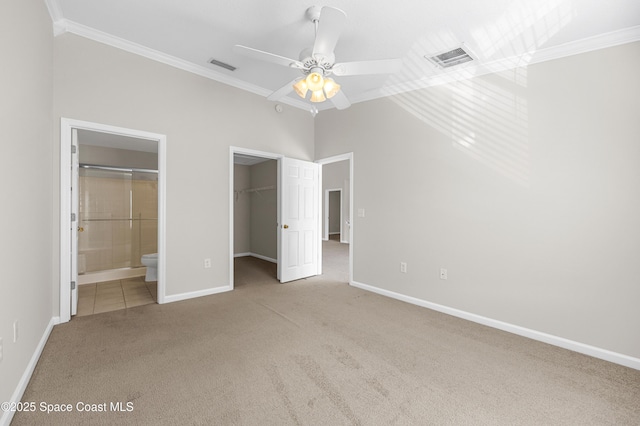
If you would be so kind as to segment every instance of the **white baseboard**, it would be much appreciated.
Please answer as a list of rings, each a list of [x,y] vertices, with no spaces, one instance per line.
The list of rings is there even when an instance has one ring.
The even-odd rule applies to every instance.
[[[60,317],[52,317],[47,326],[24,372],[11,398],[10,403],[18,403],[20,402],[33,373],[41,354],[54,326],[60,323]],[[0,425],[5,426],[9,425],[14,415],[15,411],[3,411],[0,420]]]
[[[258,254],[250,252],[245,252],[247,253],[240,253],[234,254],[234,258],[241,257],[249,257],[247,256],[253,257],[273,263],[277,263],[277,259],[275,259]]]
[[[354,281],[349,284],[355,287],[406,302],[491,327],[563,348],[638,370],[640,370],[640,359],[608,350],[530,329],[511,324],[431,302]]]
[[[254,253],[249,254],[253,257],[257,257],[256,258],[271,262],[272,263],[277,263],[277,259],[270,258],[265,256]]]
[[[163,303],[168,303],[180,301],[205,296],[211,295],[224,292],[233,290],[233,286],[228,285],[226,286],[218,287],[202,290],[192,292],[182,293],[174,295],[168,295],[164,297]]]

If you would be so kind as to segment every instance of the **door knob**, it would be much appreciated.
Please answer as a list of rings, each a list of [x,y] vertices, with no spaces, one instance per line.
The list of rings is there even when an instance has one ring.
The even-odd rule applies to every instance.
[[[289,228],[288,225],[285,224],[283,227],[284,229],[288,229]]]
[[[84,230],[84,228],[83,227],[79,227],[77,228],[78,232],[83,232]]]

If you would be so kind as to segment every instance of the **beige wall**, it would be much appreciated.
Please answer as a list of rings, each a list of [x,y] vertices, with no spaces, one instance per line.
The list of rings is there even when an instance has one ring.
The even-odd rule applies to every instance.
[[[251,234],[250,238],[251,244],[251,252],[271,259],[277,259],[277,190],[265,190],[251,193]],[[251,188],[259,188],[277,185],[277,160],[269,160],[251,166]]]
[[[51,19],[43,1],[8,0],[0,2],[0,25],[3,34],[0,38],[0,53],[3,59],[0,68],[0,127],[2,134],[0,145],[0,177],[3,207],[0,211],[0,270],[3,274],[0,289],[0,337],[3,341],[3,359],[0,365],[0,401],[9,401],[29,363],[52,317],[52,307],[58,302],[52,295],[52,288],[58,283],[51,269],[56,256],[52,252],[53,236],[58,234],[57,218],[53,215],[53,194],[58,184],[57,174],[54,170],[52,103],[53,99],[52,70],[53,40]],[[19,320],[19,339],[13,344],[13,320]],[[9,414],[0,411],[0,424]]]
[[[166,291],[169,296],[215,288],[229,285],[229,145],[282,154],[295,158],[310,160],[314,157],[313,134],[313,119],[308,112],[286,107],[279,115],[267,99],[71,34],[63,34],[54,40],[54,79],[55,91],[54,118],[58,130],[60,117],[64,117],[163,134],[167,135],[167,260]],[[212,269],[203,269],[203,258],[212,258]],[[56,138],[55,155],[59,152],[59,142]]]
[[[251,234],[250,225],[251,227],[251,198],[249,193],[238,193],[234,198],[234,254],[242,254],[251,252],[251,242],[250,238]],[[251,166],[246,165],[234,164],[234,191],[240,191],[251,188]]]
[[[640,119],[640,42],[542,63],[515,70],[380,100],[357,104],[347,110],[322,112],[316,119],[316,159],[354,151],[354,209],[365,209],[365,217],[354,216],[354,281],[634,357],[640,357],[640,284]],[[448,280],[439,280],[439,268],[448,268]],[[399,273],[399,262],[408,262],[408,273]]]

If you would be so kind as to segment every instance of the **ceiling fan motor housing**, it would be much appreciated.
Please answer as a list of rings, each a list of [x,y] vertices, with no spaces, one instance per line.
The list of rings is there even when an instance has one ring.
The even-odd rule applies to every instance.
[[[322,68],[322,75],[328,75],[331,73],[331,69],[335,61],[335,56],[333,53],[327,54],[319,54],[313,55],[312,48],[307,48],[302,50],[299,56],[300,60],[304,67],[303,70],[304,74],[309,74],[313,68]]]

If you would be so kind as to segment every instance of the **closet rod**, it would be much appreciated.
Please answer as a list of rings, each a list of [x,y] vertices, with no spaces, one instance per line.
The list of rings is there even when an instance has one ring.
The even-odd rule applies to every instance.
[[[276,189],[275,185],[271,185],[273,186],[267,186],[258,188],[254,188],[242,190],[237,190],[236,193],[255,192],[267,190],[271,190]]]
[[[111,171],[132,172],[149,173],[153,173],[157,174],[158,170],[149,169],[135,168],[125,168],[108,166],[80,163],[79,166],[80,168],[91,169],[106,170]]]

